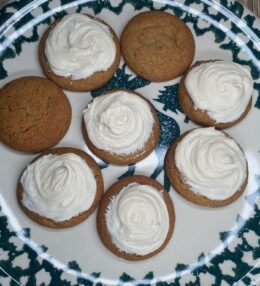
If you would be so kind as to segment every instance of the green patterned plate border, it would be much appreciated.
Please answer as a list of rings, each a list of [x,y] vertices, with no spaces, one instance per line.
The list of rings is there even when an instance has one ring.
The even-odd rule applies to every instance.
[[[52,257],[48,255],[46,246],[37,246],[30,238],[30,229],[21,228],[17,220],[12,215],[0,192],[0,281],[9,281],[11,285],[102,285],[151,285],[165,286],[183,285],[182,276],[187,275],[185,285],[192,286],[202,285],[201,274],[210,275],[215,279],[211,285],[259,285],[260,281],[260,227],[259,223],[260,219],[260,174],[254,174],[256,189],[249,192],[246,198],[247,207],[252,214],[247,218],[238,214],[234,228],[227,232],[220,233],[219,237],[222,244],[222,248],[220,253],[201,254],[193,265],[178,264],[172,273],[164,277],[156,277],[152,271],[148,272],[142,280],[137,280],[125,272],[116,280],[109,280],[102,277],[102,273],[96,272],[89,274],[83,273],[75,260],[64,265],[60,264]],[[167,1],[131,0],[117,1],[117,5],[112,5],[110,1],[105,0],[89,1],[77,1],[61,0],[59,5],[54,9],[50,9],[50,1],[42,0],[27,1],[9,1],[0,11],[0,79],[8,78],[8,72],[4,66],[5,60],[19,56],[22,51],[24,43],[33,43],[39,41],[38,28],[40,23],[50,24],[53,18],[57,18],[65,14],[68,8],[77,6],[77,12],[81,12],[84,7],[92,8],[93,14],[97,15],[104,9],[108,9],[116,15],[120,14],[125,4],[131,4],[136,11],[146,8],[152,10],[157,9],[164,10],[168,9],[187,23],[191,24],[198,38],[211,31],[214,35],[214,40],[221,49],[232,51],[233,61],[249,66],[253,77],[255,81],[254,88],[258,93],[254,108],[260,109],[260,82],[259,78],[260,42],[259,20],[238,2],[231,0],[200,0]],[[163,169],[163,159],[169,143],[181,133],[177,122],[157,110],[161,126],[167,135],[161,135],[158,146],[155,150],[159,163],[150,177],[157,178]],[[105,90],[116,87],[123,87],[135,89],[151,84],[137,77],[130,77],[124,64],[119,69],[111,81],[102,88],[91,93],[93,97],[97,96]],[[163,110],[170,110],[179,114],[181,110],[177,98],[177,85],[167,86],[154,101],[163,105]],[[28,268],[13,267],[14,259],[25,254],[29,260]],[[224,274],[221,266],[227,262],[232,262],[234,275]],[[39,284],[37,280],[38,273],[42,271],[48,273],[49,281]],[[253,233],[258,239],[258,245],[252,245],[248,238],[248,233]],[[43,12],[41,17],[34,17],[31,11],[40,6]],[[198,24],[199,17],[210,23],[209,27],[201,28]],[[131,165],[121,177],[135,173],[135,165]],[[250,57],[247,61],[238,57],[241,49]],[[250,254],[256,263],[252,265],[245,259],[245,254]],[[32,28],[32,36],[25,36],[24,33],[28,28]],[[167,177],[164,176],[164,184],[168,191],[170,187]],[[200,11],[191,8],[194,3],[202,6]],[[110,167],[103,162],[99,162],[102,168]],[[243,41],[237,36],[239,33],[245,36]],[[226,28],[225,23],[230,23],[230,29]],[[169,94],[175,95],[169,99]],[[188,123],[187,117],[184,122]],[[63,273],[69,274],[64,277]]]

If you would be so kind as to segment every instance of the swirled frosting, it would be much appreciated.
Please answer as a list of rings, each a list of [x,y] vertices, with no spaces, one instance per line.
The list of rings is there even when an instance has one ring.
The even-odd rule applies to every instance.
[[[143,185],[136,183],[132,183],[122,188],[118,194],[111,198],[111,200],[106,211],[106,220],[107,228],[111,236],[112,242],[116,245],[118,249],[124,252],[133,254],[144,255],[151,253],[160,247],[165,241],[169,228],[169,216],[166,204],[161,193],[159,192],[153,187],[149,185]]]
[[[195,108],[208,112],[209,117],[216,121],[216,123],[225,123],[234,121],[240,117],[245,110],[251,98],[253,90],[253,80],[249,71],[247,68],[239,64],[232,62],[217,61],[213,62],[203,63],[198,66],[193,68],[188,74],[185,81],[185,86],[187,91],[193,102]]]
[[[22,202],[28,209],[54,221],[64,221],[76,216],[90,208],[94,201],[96,193],[96,182],[92,171],[85,161],[79,156],[73,153],[65,153],[67,154],[57,155],[51,154],[43,156],[34,162],[28,165],[21,177],[21,182],[24,191],[23,193]]]
[[[225,135],[224,133],[213,128],[199,128],[193,130],[178,143],[175,153],[175,162],[178,169],[183,176],[184,182],[190,186],[191,191],[204,196],[212,200],[224,200],[232,196],[237,191],[239,191],[247,176],[247,162],[244,153],[235,141],[235,140]]]
[[[116,154],[130,154],[142,149],[150,137],[153,129],[154,119],[150,106],[145,100],[138,96],[125,91],[120,90],[112,93],[103,95],[95,98],[83,112],[86,129],[90,140],[96,147]]]
[[[116,47],[111,33],[108,27],[100,22],[85,15],[79,14],[73,14],[62,17],[63,18],[54,28],[50,33],[46,41],[45,52],[51,70],[57,75],[66,77],[70,77],[74,80],[88,78],[96,72],[105,71],[113,64],[116,54]]]

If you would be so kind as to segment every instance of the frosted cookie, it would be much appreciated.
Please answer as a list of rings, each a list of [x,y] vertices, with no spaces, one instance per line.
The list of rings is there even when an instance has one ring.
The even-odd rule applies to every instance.
[[[252,104],[253,84],[253,80],[248,69],[237,63],[224,61],[209,61],[203,62],[198,62],[185,74],[180,83],[179,90],[179,99],[182,109],[192,121],[204,126],[213,126],[219,129],[230,127],[238,123],[246,116],[250,109]]]
[[[107,162],[119,165],[124,165],[136,163],[150,154],[155,147],[159,137],[159,123],[156,112],[151,103],[141,95],[131,90],[111,90],[95,98],[83,112],[82,130],[85,141],[92,152]]]
[[[75,91],[89,91],[97,88],[103,85],[112,78],[119,65],[120,59],[120,47],[118,38],[112,28],[105,22],[93,16],[82,14],[71,14],[64,17],[60,20],[55,21],[47,30],[43,35],[39,47],[39,57],[42,68],[47,77],[64,89]]]
[[[165,164],[166,173],[174,189],[186,199],[196,204],[209,207],[219,207],[227,205],[233,202],[241,196],[246,187],[248,179],[248,170],[246,158],[241,148],[236,141],[226,134],[211,127],[207,128],[200,128],[194,129],[185,133],[176,139],[170,147],[166,155]]]
[[[100,169],[96,163],[91,157],[81,150],[73,148],[65,148],[59,148],[51,149],[44,152],[30,163],[23,172],[17,187],[17,196],[18,202],[22,210],[34,221],[41,225],[51,228],[64,228],[71,227],[78,224],[89,217],[95,210],[103,194],[103,179]]]
[[[143,12],[133,17],[128,23],[124,29],[120,39],[121,51],[124,58],[128,66],[139,76],[150,81],[159,82],[170,80],[182,75],[189,67],[193,59],[195,51],[195,44],[193,36],[187,25],[177,17],[166,12],[158,11],[150,11],[148,12]]]
[[[71,107],[67,98],[61,89],[56,85],[45,78],[33,76],[29,76],[13,80],[0,89],[0,141],[12,148],[19,151],[31,153],[38,152],[51,147],[59,142],[66,133],[69,127],[71,119]]]
[[[105,246],[107,248],[116,255],[125,259],[134,261],[147,259],[157,254],[164,249],[171,238],[174,229],[175,217],[174,209],[172,201],[168,193],[164,190],[163,186],[156,181],[144,176],[131,176],[120,180],[111,186],[105,193],[100,203],[97,216],[97,229],[101,240]]]

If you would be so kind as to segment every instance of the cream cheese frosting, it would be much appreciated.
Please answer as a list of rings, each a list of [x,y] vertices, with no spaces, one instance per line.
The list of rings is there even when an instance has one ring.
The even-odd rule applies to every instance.
[[[162,245],[166,239],[169,228],[169,216],[166,204],[161,193],[153,187],[149,185],[143,185],[136,183],[130,183],[130,184],[122,188],[118,194],[112,197],[106,211],[106,220],[107,228],[111,237],[112,241],[121,251],[132,254],[145,255],[154,251]]]
[[[145,100],[138,96],[125,91],[120,90],[115,92],[96,97],[83,112],[85,125],[90,141],[98,148],[117,154],[130,154],[142,149],[152,134],[154,119],[150,106]]]
[[[185,182],[194,193],[204,196],[212,200],[224,200],[232,196],[235,192],[239,191],[247,176],[247,162],[244,153],[234,139],[230,138],[222,132],[214,129],[215,128],[199,128],[193,130],[178,143],[175,153],[175,162],[178,169],[181,173]]]
[[[22,203],[30,210],[37,213],[42,216],[57,222],[67,220],[89,209],[92,205],[95,199],[97,186],[93,172],[84,160],[79,156],[73,153],[68,153],[60,155],[48,154],[38,159],[34,162],[28,165],[22,175],[21,180],[20,180],[24,190],[22,199]]]
[[[63,17],[51,31],[46,41],[45,52],[51,70],[57,75],[67,77],[71,77],[73,80],[84,79],[88,78],[96,72],[105,71],[113,64],[116,56],[116,47],[111,33],[108,26],[86,15],[80,14],[72,14]]]
[[[253,79],[248,69],[242,65],[232,62],[220,61],[203,63],[192,69],[187,75],[185,82],[186,89],[194,104],[195,109],[199,109],[207,112],[210,118],[216,121],[216,123],[225,123],[234,121],[240,117],[245,110],[251,98],[253,90]]]

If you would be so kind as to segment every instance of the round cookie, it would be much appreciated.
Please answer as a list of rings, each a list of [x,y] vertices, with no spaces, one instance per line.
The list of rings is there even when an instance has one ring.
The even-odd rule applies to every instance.
[[[126,63],[138,76],[151,81],[158,82],[167,81],[176,78],[184,73],[189,67],[193,59],[195,51],[195,44],[193,36],[187,25],[177,17],[166,12],[158,11],[150,11],[148,12],[143,12],[133,17],[128,23],[124,29],[120,39],[121,51]]]
[[[158,141],[160,133],[160,126],[155,109],[149,101],[144,97],[138,93],[134,91],[125,89],[117,89],[111,90],[106,92],[99,96],[107,96],[116,92],[126,91],[127,92],[134,96],[137,96],[143,99],[149,106],[153,116],[154,122],[150,138],[146,142],[143,148],[132,153],[128,154],[119,154],[113,153],[97,147],[93,144],[89,137],[86,126],[84,120],[84,115],[82,122],[82,130],[83,136],[87,145],[92,152],[106,162],[118,165],[129,165],[140,161],[149,155],[154,149]]]
[[[23,186],[21,182],[22,174],[19,180],[17,187],[17,200],[19,205],[26,215],[31,219],[37,223],[43,226],[50,228],[59,229],[71,227],[76,225],[80,223],[86,219],[94,212],[98,205],[98,204],[102,197],[104,190],[102,174],[100,169],[94,160],[87,154],[81,150],[75,148],[67,147],[56,148],[47,150],[34,159],[31,163],[33,163],[44,156],[50,154],[60,155],[68,153],[72,153],[77,155],[84,160],[93,172],[97,187],[95,197],[93,202],[90,208],[76,216],[73,217],[67,220],[61,221],[55,221],[49,218],[43,216],[29,209],[23,204],[22,200],[24,191]]]
[[[148,177],[137,175],[134,176],[126,177],[120,180],[115,183],[107,190],[103,196],[99,206],[97,217],[97,230],[100,238],[106,248],[116,255],[124,259],[132,261],[138,261],[147,259],[157,254],[163,250],[166,246],[171,238],[173,233],[175,221],[175,216],[174,207],[171,199],[168,193],[164,189],[162,185],[156,181]],[[107,209],[111,201],[111,198],[119,194],[122,189],[132,183],[136,183],[142,185],[147,185],[152,187],[158,191],[161,195],[165,203],[168,212],[169,220],[169,226],[167,234],[165,239],[163,243],[155,250],[150,253],[144,255],[140,255],[126,252],[119,249],[113,242],[107,226],[106,219],[106,215]]]
[[[246,177],[244,181],[238,190],[231,196],[225,199],[221,200],[210,199],[203,195],[196,193],[192,191],[190,186],[185,182],[185,178],[184,176],[177,167],[175,157],[177,147],[180,142],[194,130],[196,129],[191,130],[184,133],[176,139],[174,141],[171,145],[167,152],[165,159],[165,170],[168,177],[175,191],[179,193],[183,197],[187,200],[195,204],[202,206],[214,208],[221,207],[225,206],[230,204],[236,200],[241,196],[245,189],[247,185],[248,179],[248,168],[246,162]],[[234,139],[227,135],[227,134],[223,132],[226,137],[232,139],[235,143]],[[240,146],[236,143],[239,148],[243,152]],[[190,165],[194,164],[194,162],[190,162]]]
[[[212,60],[210,61],[198,61],[185,73],[180,82],[179,89],[179,101],[183,111],[188,117],[189,119],[198,124],[204,126],[213,126],[218,129],[222,129],[231,127],[237,124],[241,121],[243,120],[250,110],[252,105],[252,96],[248,103],[244,111],[239,118],[230,122],[217,122],[212,118],[209,115],[206,110],[198,109],[200,108],[195,108],[194,103],[186,88],[185,83],[186,78],[190,71],[191,71],[196,67],[200,66],[201,64],[215,62],[218,60]]]
[[[112,78],[118,67],[120,62],[121,53],[120,52],[120,45],[117,36],[111,27],[107,23],[100,19],[87,14],[83,14],[83,15],[99,22],[108,27],[113,39],[116,49],[116,53],[115,58],[113,63],[107,70],[103,71],[99,71],[86,78],[72,80],[71,77],[66,77],[55,74],[51,69],[48,63],[47,58],[45,54],[45,49],[46,41],[48,37],[51,32],[55,27],[62,19],[56,20],[44,33],[40,41],[39,48],[39,60],[44,73],[47,77],[58,85],[65,90],[76,91],[82,92],[83,91],[90,91],[98,88],[102,86],[106,83]]]
[[[0,93],[0,140],[9,147],[19,151],[31,153],[41,151],[50,147],[58,143],[63,138],[69,127],[71,119],[71,107],[67,98],[61,89],[53,83],[45,78],[33,76],[27,76],[11,81],[1,88]]]

